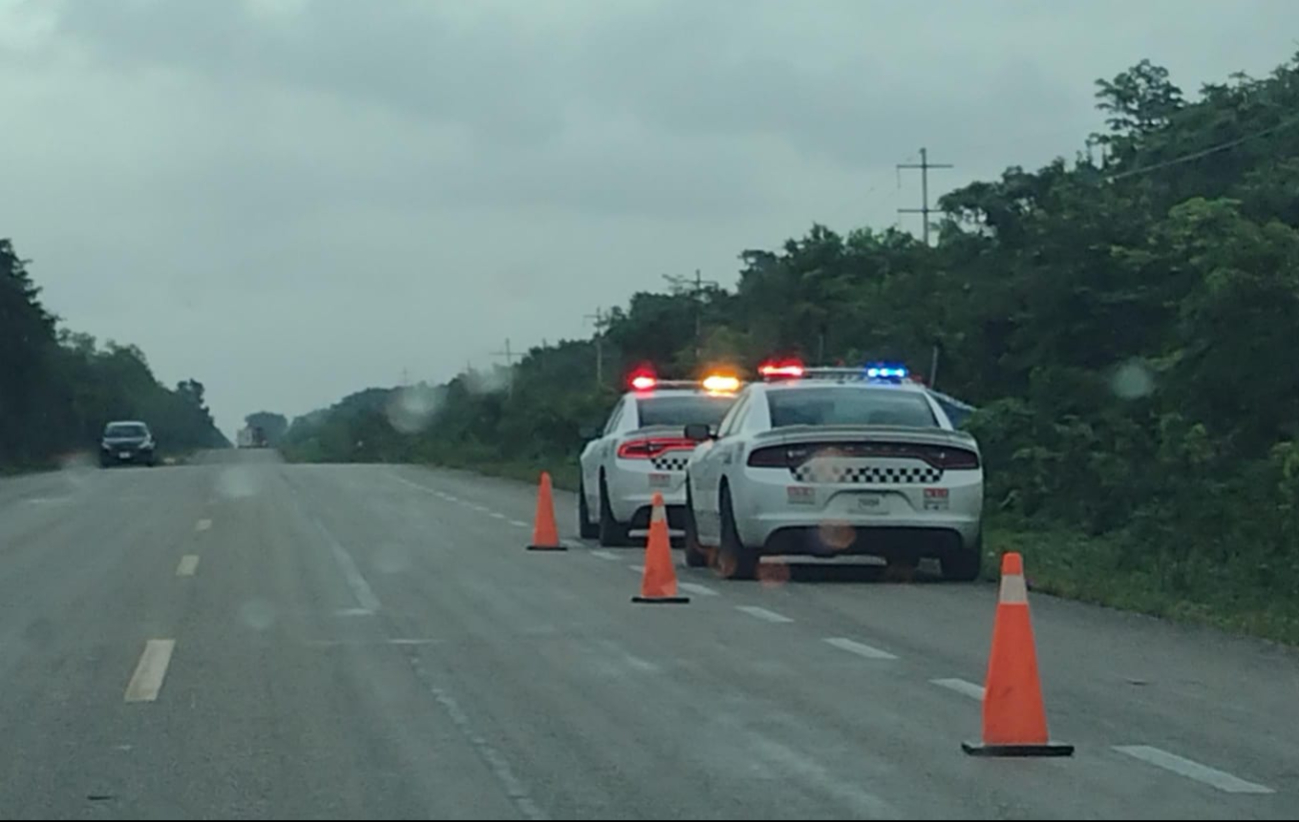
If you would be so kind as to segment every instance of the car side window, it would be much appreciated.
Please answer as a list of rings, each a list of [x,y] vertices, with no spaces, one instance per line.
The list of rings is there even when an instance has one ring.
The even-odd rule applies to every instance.
[[[602,436],[609,436],[617,427],[627,404],[625,400],[620,400],[619,403],[612,412],[604,430]]]
[[[739,430],[740,424],[744,416],[747,412],[751,399],[751,394],[746,393],[736,404],[724,420],[718,432],[718,438],[721,439],[729,436]]]

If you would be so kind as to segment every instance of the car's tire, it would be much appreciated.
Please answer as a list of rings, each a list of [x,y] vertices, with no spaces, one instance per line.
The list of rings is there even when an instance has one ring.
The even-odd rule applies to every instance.
[[[960,539],[956,540],[956,544],[947,550],[941,558],[941,567],[943,579],[955,582],[971,582],[980,578],[982,572],[983,552],[982,534],[980,534],[973,547],[966,547]]]
[[[697,522],[694,515],[692,491],[687,485],[686,504],[684,519],[684,552],[687,566],[693,568],[704,568],[709,566],[710,558],[699,543]]]
[[[758,551],[744,545],[740,539],[735,521],[732,501],[729,489],[724,487],[720,499],[721,536],[716,566],[717,574],[727,580],[751,580],[756,578],[760,559]]]
[[[584,484],[579,484],[578,513],[579,535],[582,539],[597,539],[600,534],[599,524],[590,522],[590,514]]]
[[[607,484],[601,476],[599,494],[600,512],[598,528],[598,538],[601,545],[605,547],[625,547],[630,544],[629,527],[616,521],[613,515],[609,502]]]

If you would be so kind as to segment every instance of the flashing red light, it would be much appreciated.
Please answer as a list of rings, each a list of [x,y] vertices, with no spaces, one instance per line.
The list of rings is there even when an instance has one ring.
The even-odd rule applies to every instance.
[[[651,375],[643,374],[632,377],[631,384],[636,391],[645,391],[653,389],[657,383],[657,379]]]
[[[762,365],[759,369],[760,374],[764,377],[769,378],[799,378],[805,375],[805,368],[801,363],[795,362],[785,362],[781,363],[770,363]]]

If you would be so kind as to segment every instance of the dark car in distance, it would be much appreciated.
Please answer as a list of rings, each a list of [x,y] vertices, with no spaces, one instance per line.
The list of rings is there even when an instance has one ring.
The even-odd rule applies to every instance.
[[[137,421],[115,421],[107,424],[102,438],[100,452],[100,462],[102,467],[124,464],[138,464],[152,467],[157,465],[156,444],[147,424]]]

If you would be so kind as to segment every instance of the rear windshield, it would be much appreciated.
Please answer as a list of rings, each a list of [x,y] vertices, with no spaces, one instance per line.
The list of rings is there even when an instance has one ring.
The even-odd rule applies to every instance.
[[[639,413],[639,423],[641,427],[661,425],[683,426],[689,424],[707,424],[714,427],[720,423],[736,399],[732,396],[680,395],[644,398],[637,401]]]
[[[139,424],[110,424],[105,431],[105,437],[110,438],[142,438],[147,436],[148,432],[146,426]]]
[[[883,425],[928,428],[940,427],[927,401],[922,395],[880,388],[866,388],[822,387],[768,392],[768,397],[772,426],[776,428],[800,425]]]

